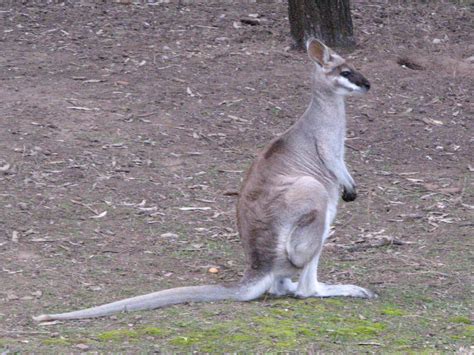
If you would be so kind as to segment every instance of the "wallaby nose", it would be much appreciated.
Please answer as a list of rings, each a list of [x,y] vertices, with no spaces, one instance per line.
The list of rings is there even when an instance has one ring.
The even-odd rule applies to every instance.
[[[364,89],[365,87],[368,91],[369,90],[371,86],[369,81],[367,80],[366,79],[363,83]]]

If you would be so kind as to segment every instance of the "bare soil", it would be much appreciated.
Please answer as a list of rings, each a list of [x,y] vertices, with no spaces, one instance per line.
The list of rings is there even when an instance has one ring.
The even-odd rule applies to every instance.
[[[263,145],[291,125],[308,105],[311,67],[305,53],[291,50],[286,3],[202,2],[143,5],[130,3],[88,2],[23,5],[14,1],[0,4],[0,322],[0,351],[78,352],[87,351],[337,351],[360,352],[399,351],[468,351],[473,342],[472,310],[473,162],[473,8],[464,2],[435,1],[424,3],[355,0],[352,8],[358,46],[351,53],[341,50],[370,80],[373,88],[367,96],[348,99],[347,160],[360,189],[357,201],[341,204],[334,232],[325,249],[320,278],[329,282],[350,282],[374,289],[380,297],[374,301],[266,299],[244,304],[221,303],[184,305],[93,320],[37,325],[30,316],[92,305],[173,286],[238,280],[243,270],[243,256],[235,226],[236,191],[251,160]],[[241,23],[250,14],[258,14],[259,24]]]

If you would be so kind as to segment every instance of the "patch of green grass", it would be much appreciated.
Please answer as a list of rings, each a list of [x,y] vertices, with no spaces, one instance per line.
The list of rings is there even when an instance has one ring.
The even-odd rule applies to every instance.
[[[169,343],[179,349],[185,350],[183,349],[193,350],[198,349],[203,352],[218,352],[232,350],[232,351],[241,350],[241,345],[248,346],[251,348],[252,344],[258,344],[259,340],[258,334],[251,334],[245,331],[242,331],[242,325],[237,322],[227,322],[216,326],[203,329],[196,329],[186,332],[182,335],[175,337],[169,341]]]
[[[138,332],[134,330],[124,329],[118,329],[116,330],[106,331],[101,333],[97,335],[97,339],[101,341],[109,341],[126,340],[136,338],[138,337]]]
[[[402,316],[406,314],[403,310],[392,307],[387,307],[381,310],[382,314],[390,316]]]
[[[364,340],[365,339],[369,339],[380,334],[380,332],[386,328],[384,324],[372,322],[364,321],[363,324],[349,327],[342,327],[334,330],[332,334],[335,338],[356,339]]]
[[[474,326],[472,325],[468,325],[463,328],[462,336],[463,336],[471,340],[471,341],[474,340]]]
[[[100,341],[114,341],[135,340],[145,336],[161,337],[167,333],[163,329],[149,326],[151,327],[145,327],[134,330],[135,329],[120,329],[103,332],[95,336]]]
[[[326,304],[328,304],[336,306],[342,306],[346,303],[341,299],[333,298],[327,298],[329,299],[325,299],[324,302]]]
[[[51,339],[46,339],[42,340],[42,342],[44,345],[51,346],[67,346],[71,345],[71,342],[69,340],[62,338],[49,338]]]
[[[169,342],[171,345],[182,346],[187,346],[195,344],[199,339],[199,338],[195,337],[197,338],[190,337],[180,336],[170,340]]]
[[[166,324],[166,328],[147,326],[106,331],[89,331],[81,334],[81,343],[91,343],[99,350],[123,350],[133,346],[143,349],[158,349],[167,352],[304,352],[310,349],[326,352],[364,352],[374,350],[385,352],[399,351],[413,353],[429,352],[438,349],[452,351],[469,344],[472,338],[473,328],[471,324],[467,324],[468,318],[454,315],[468,314],[467,304],[434,297],[428,305],[421,300],[432,296],[429,289],[421,288],[399,289],[393,290],[387,288],[381,298],[373,300],[343,299],[322,299],[314,298],[298,300],[291,298],[272,298],[246,303],[220,302],[195,306],[183,305],[170,307],[157,311],[161,324]],[[62,334],[70,344],[78,343],[78,333],[67,332]],[[149,312],[143,312],[144,319],[157,319]],[[378,343],[377,348],[372,348],[371,343]],[[126,325],[126,317],[122,320]],[[428,334],[436,335],[428,338]],[[58,348],[65,345],[57,344]]]
[[[144,327],[146,328],[142,328],[139,332],[146,335],[157,337],[164,335],[166,333],[163,329],[154,327]]]
[[[470,319],[468,317],[460,316],[454,316],[456,317],[452,317],[448,320],[452,323],[469,324],[471,324],[472,323]]]
[[[412,344],[412,341],[410,339],[402,337],[400,337],[393,341],[393,343],[399,348],[403,348],[408,347]]]
[[[336,341],[355,341],[376,339],[388,326],[378,321],[356,318],[353,313],[347,314],[344,306],[348,303],[341,300],[330,300],[310,299],[306,300],[278,299],[271,299],[267,308],[255,310],[259,314],[249,318],[240,317],[211,326],[205,327],[198,323],[190,324],[183,329],[176,329],[174,333],[178,334],[168,341],[174,351],[228,352],[265,350],[280,351],[302,350],[316,342],[327,342],[327,336]]]

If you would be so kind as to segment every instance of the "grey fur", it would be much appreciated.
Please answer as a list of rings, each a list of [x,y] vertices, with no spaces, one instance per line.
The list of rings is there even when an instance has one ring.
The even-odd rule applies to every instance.
[[[346,126],[344,96],[356,92],[366,92],[369,87],[368,81],[342,58],[319,41],[311,40],[308,44],[308,54],[315,64],[311,104],[299,120],[288,130],[269,144],[254,161],[247,174],[240,193],[237,210],[238,228],[247,259],[247,267],[243,279],[235,285],[213,285],[182,287],[161,291],[79,311],[57,314],[43,315],[33,318],[38,321],[74,319],[98,317],[124,311],[157,308],[185,302],[205,302],[222,300],[247,301],[257,298],[266,292],[276,295],[290,295],[298,297],[320,297],[345,296],[371,298],[375,296],[372,292],[354,285],[329,285],[318,282],[317,273],[318,261],[331,224],[335,216],[341,189],[349,200],[355,198],[355,184],[344,162],[344,145]],[[360,85],[339,75],[341,68],[349,68]],[[290,279],[300,273],[298,284]]]

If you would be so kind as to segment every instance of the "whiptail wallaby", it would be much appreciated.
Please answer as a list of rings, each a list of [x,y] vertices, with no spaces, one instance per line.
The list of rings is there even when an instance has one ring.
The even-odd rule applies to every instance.
[[[66,313],[41,315],[33,319],[40,321],[75,319],[98,317],[120,312],[157,308],[180,303],[226,300],[245,301],[256,299],[266,292],[277,296],[289,295],[301,298],[343,296],[370,298],[376,295],[370,291],[354,285],[330,285],[319,282],[317,276],[319,258],[331,224],[336,214],[337,206],[342,187],[342,200],[351,201],[356,198],[356,186],[344,163],[344,145],[346,125],[344,97],[354,93],[366,93],[370,87],[368,80],[337,54],[318,40],[312,39],[307,42],[307,52],[314,65],[312,99],[307,111],[284,133],[272,141],[256,158],[248,172],[240,192],[237,211],[238,228],[247,259],[247,267],[241,281],[234,284],[180,287],[156,292],[86,309]],[[298,283],[291,281],[299,273]]]

